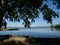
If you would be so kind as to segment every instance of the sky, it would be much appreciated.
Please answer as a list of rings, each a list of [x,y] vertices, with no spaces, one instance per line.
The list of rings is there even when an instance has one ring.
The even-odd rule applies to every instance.
[[[43,20],[42,16],[43,18],[41,11],[39,14],[39,18],[36,18],[34,23],[31,23],[31,27],[35,27],[42,26],[49,26],[51,25],[44,20]],[[19,22],[13,22],[7,21],[7,27],[23,27],[25,26],[21,23],[24,22],[22,20]],[[53,5],[52,6],[52,2],[50,0],[47,4],[49,8],[56,12],[57,14],[59,11],[59,17],[60,15],[60,10],[55,8],[57,7]],[[60,17],[59,18],[55,18],[51,19],[53,20],[53,24],[59,24],[60,22]]]

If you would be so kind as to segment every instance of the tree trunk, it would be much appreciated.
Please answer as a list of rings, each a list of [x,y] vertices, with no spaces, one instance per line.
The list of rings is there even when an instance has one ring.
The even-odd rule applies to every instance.
[[[4,14],[2,10],[0,10],[0,29],[2,26],[2,22]]]

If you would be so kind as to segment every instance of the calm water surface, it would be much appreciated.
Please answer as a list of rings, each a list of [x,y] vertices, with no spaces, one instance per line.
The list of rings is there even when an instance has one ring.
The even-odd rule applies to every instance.
[[[52,29],[48,27],[42,28],[36,27],[38,28],[25,28],[17,30],[13,30],[5,31],[0,31],[0,35],[12,35],[25,36],[30,36],[38,38],[38,37],[42,38],[40,37],[45,38],[60,38],[60,31],[55,29]]]

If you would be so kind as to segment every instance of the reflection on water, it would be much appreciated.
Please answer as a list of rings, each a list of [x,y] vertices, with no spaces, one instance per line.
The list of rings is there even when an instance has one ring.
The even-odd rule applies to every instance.
[[[58,29],[53,28],[53,29],[48,27],[44,27],[40,28],[42,27],[38,27],[36,28],[23,28],[18,30],[14,30],[10,31],[12,30],[6,31],[0,31],[0,35],[5,35],[9,34],[10,35],[14,35],[25,36],[29,36],[36,37],[37,39],[37,37],[50,38],[54,38],[59,37],[60,39],[60,31],[56,30]]]
[[[60,28],[54,28],[58,31],[60,31]]]

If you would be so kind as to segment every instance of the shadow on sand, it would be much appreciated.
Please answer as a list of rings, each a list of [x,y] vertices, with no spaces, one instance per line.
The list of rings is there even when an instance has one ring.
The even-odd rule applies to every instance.
[[[0,35],[0,45],[60,45],[60,39],[54,38],[35,38],[27,36],[17,36],[5,35]]]

